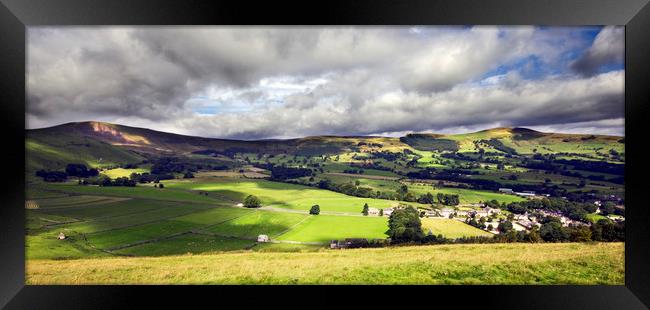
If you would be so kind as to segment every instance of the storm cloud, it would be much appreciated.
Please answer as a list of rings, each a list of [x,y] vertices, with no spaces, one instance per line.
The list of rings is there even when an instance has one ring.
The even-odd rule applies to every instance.
[[[611,26],[603,28],[599,33],[595,39],[592,46],[588,49],[584,55],[571,64],[571,68],[577,72],[585,76],[592,76],[604,67],[613,63],[623,63],[624,59],[624,28]]]
[[[28,128],[36,128],[74,121],[97,120],[201,136],[249,139],[295,137],[326,134],[341,135],[392,134],[416,131],[470,130],[498,126],[531,126],[537,128],[622,134],[624,76],[621,28],[455,27],[56,27],[30,27],[28,31],[27,80],[28,101],[26,115]]]

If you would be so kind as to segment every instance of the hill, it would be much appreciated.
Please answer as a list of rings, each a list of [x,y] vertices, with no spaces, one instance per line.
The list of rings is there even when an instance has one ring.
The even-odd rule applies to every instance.
[[[150,156],[180,156],[207,155],[227,160],[237,153],[288,154],[302,156],[315,156],[341,154],[348,152],[370,152],[379,151],[400,152],[405,149],[442,152],[476,152],[480,150],[516,154],[535,154],[562,153],[578,155],[589,158],[607,158],[612,151],[624,155],[624,145],[621,137],[612,136],[550,133],[545,133],[523,128],[496,128],[472,133],[444,135],[438,134],[410,134],[400,138],[370,136],[366,137],[320,136],[280,140],[262,140],[252,141],[208,138],[182,135],[109,123],[91,121],[65,124],[52,127],[26,131],[27,170],[32,171],[45,168],[50,169],[59,169],[71,162],[79,162],[95,167],[111,167],[131,163],[138,163]]]
[[[157,257],[105,258],[70,260],[27,260],[26,283],[32,285],[55,284],[77,285],[82,284],[325,284],[593,284],[622,285],[624,281],[624,243],[557,243],[552,244],[479,244],[399,247],[373,249],[337,250],[323,250],[315,252],[291,253],[278,253],[266,252],[264,248],[236,253],[189,255]],[[318,268],[297,268],[303,266],[318,266]]]

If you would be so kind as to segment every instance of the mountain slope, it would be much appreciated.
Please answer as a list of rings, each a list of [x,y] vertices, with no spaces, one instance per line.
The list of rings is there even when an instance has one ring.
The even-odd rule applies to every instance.
[[[61,169],[68,163],[83,163],[95,167],[103,167],[142,162],[148,155],[163,156],[189,156],[195,154],[217,154],[230,155],[238,153],[288,154],[310,156],[366,151],[383,151],[400,152],[405,149],[414,149],[426,151],[476,152],[481,148],[486,151],[509,152],[521,154],[544,153],[574,153],[589,156],[604,156],[612,150],[624,154],[624,145],[619,137],[612,136],[545,133],[523,128],[496,128],[472,133],[447,135],[433,134],[410,134],[402,138],[380,137],[355,137],[319,136],[282,140],[267,140],[249,141],[207,138],[188,136],[114,124],[93,121],[65,124],[47,128],[26,131],[27,171],[33,171],[39,169]]]

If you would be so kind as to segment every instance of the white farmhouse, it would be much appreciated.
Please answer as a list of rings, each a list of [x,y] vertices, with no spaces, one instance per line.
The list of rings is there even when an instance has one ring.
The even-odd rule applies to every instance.
[[[379,215],[379,209],[375,208],[368,208],[368,215]]]
[[[444,208],[439,211],[441,217],[443,217],[447,218],[452,214],[454,213],[454,210],[449,208]]]

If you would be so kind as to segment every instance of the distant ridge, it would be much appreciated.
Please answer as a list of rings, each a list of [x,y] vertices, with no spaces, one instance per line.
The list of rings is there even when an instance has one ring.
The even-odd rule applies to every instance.
[[[546,133],[519,127],[512,128],[504,127],[494,128],[470,133],[456,134],[411,133],[401,137],[365,136],[342,136],[328,135],[286,139],[241,140],[190,136],[104,122],[87,121],[70,123],[44,128],[26,130],[27,170],[50,169],[60,169],[68,163],[79,162],[98,167],[108,167],[141,162],[152,156],[201,156],[201,154],[220,154],[222,160],[232,160],[233,154],[287,154],[303,156],[317,156],[361,152],[402,152],[406,150],[413,151],[458,152],[475,152],[479,150],[517,154],[531,154],[537,152],[563,153],[579,150],[597,155],[600,149],[606,152],[615,148],[619,150],[625,139],[614,136],[554,133]]]
[[[95,125],[124,128],[122,129],[141,130],[178,136],[195,138],[232,141],[287,141],[305,139],[332,138],[392,138],[387,136],[375,135],[316,135],[293,138],[272,138],[244,140],[238,139],[215,137],[207,137],[187,135],[156,130],[142,127],[138,127],[98,121],[83,121],[79,122],[72,122],[46,127],[31,129],[26,129],[27,132],[35,132],[44,130],[71,129],[79,129],[83,130]],[[500,132],[504,133],[521,134],[537,134],[544,135],[551,134],[583,136],[590,135],[601,137],[615,137],[622,138],[622,136],[595,134],[564,133],[558,132],[543,132],[523,127],[496,127],[467,133],[460,133],[444,134],[420,132],[414,132],[406,134],[406,136],[426,136],[435,138],[439,138],[447,136],[468,135],[479,133],[496,133]]]

